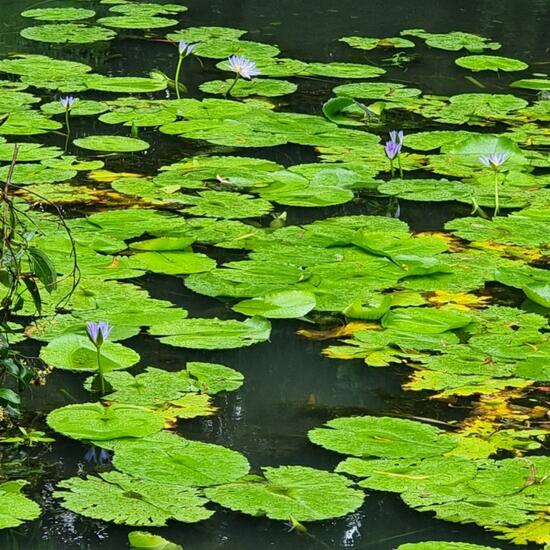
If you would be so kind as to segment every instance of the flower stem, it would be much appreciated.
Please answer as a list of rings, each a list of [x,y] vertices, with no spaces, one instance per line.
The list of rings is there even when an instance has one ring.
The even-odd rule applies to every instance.
[[[496,170],[495,173],[494,191],[495,199],[495,205],[494,216],[497,216],[499,212],[500,208],[499,199],[499,174]]]
[[[394,164],[393,159],[388,159],[390,160],[390,164],[391,178],[392,180],[394,177]]]
[[[176,95],[177,99],[181,99],[180,94],[179,85],[180,87],[180,74],[183,61],[184,57],[183,55],[180,55],[178,61],[175,77],[175,85]]]
[[[225,94],[225,96],[223,97],[227,98],[230,94],[237,83],[239,79],[239,74],[237,73],[233,82]]]
[[[400,179],[403,179],[403,172],[401,160],[400,154],[397,155],[397,156],[399,172],[400,176]]]
[[[105,383],[104,374],[101,365],[101,361],[100,346],[96,346],[97,354],[97,358],[98,374],[100,385],[100,392],[102,396],[105,394]]]
[[[66,108],[65,112],[66,132],[66,138],[64,151],[67,152],[70,136],[71,131],[70,126],[70,110]]]

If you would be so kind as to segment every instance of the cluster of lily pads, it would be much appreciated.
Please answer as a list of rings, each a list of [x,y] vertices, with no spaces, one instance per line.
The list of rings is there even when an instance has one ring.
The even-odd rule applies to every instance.
[[[208,519],[214,512],[209,502],[254,516],[294,522],[322,520],[346,515],[363,505],[364,489],[397,492],[408,506],[448,521],[478,524],[515,543],[550,543],[548,524],[549,459],[539,456],[518,457],[542,447],[547,431],[538,426],[545,413],[542,406],[520,408],[516,401],[550,379],[548,328],[550,277],[543,268],[548,259],[550,135],[550,102],[543,96],[519,97],[511,93],[465,93],[448,97],[431,95],[400,83],[366,80],[384,76],[385,68],[366,63],[308,62],[282,57],[278,46],[243,39],[244,30],[218,27],[190,27],[167,33],[167,56],[177,52],[173,80],[161,71],[141,76],[114,76],[96,73],[89,64],[48,55],[24,53],[0,58],[0,163],[0,180],[7,180],[15,142],[20,143],[16,168],[10,176],[22,208],[37,229],[34,243],[52,259],[61,281],[44,294],[40,317],[28,302],[12,341],[28,338],[42,342],[40,358],[52,368],[92,374],[101,366],[102,399],[55,409],[46,417],[50,429],[112,455],[112,471],[60,481],[54,495],[66,509],[90,518],[136,526],[164,526],[169,519],[189,523]],[[440,400],[475,399],[470,417],[444,432],[425,423],[386,417],[338,418],[308,434],[312,443],[349,456],[332,473],[303,466],[266,467],[254,475],[244,454],[220,446],[186,439],[173,431],[179,421],[217,413],[213,395],[239,389],[243,375],[221,364],[192,362],[172,373],[151,365],[135,376],[127,371],[141,361],[137,352],[120,342],[146,333],[168,346],[204,350],[240,348],[269,340],[272,319],[306,319],[320,326],[299,332],[306,338],[340,340],[323,351],[328,357],[363,360],[368,367],[406,366],[410,375],[403,387]],[[104,43],[138,30],[145,41],[176,25],[186,8],[182,5],[103,1],[96,10],[81,8],[36,8],[21,13],[37,23],[20,31],[25,39],[63,45]],[[472,207],[472,215],[448,221],[445,232],[415,233],[400,219],[377,215],[326,216],[308,224],[286,225],[287,210],[363,203],[370,198],[419,202],[455,201]],[[488,38],[461,32],[438,34],[410,28],[390,38],[347,36],[340,41],[359,51],[415,49],[418,39],[430,47],[468,54],[454,60],[459,67],[474,71],[526,71],[526,62],[482,52],[502,47]],[[233,319],[190,317],[185,309],[152,297],[133,281],[148,273],[174,276],[192,292],[219,299],[235,314]],[[299,92],[303,78],[358,79],[337,86],[317,114],[289,112],[278,98]],[[144,175],[137,167],[152,132],[175,137],[200,150]],[[22,494],[23,480],[0,484],[0,528],[17,526],[40,515],[40,507]],[[233,73],[233,78],[205,81],[199,87],[203,99],[184,98],[185,59],[193,56],[217,62],[215,69]],[[286,165],[252,155],[250,151],[289,144],[311,147],[318,162]],[[66,220],[71,236],[59,231],[57,220],[35,206],[42,198],[56,203],[113,207]],[[84,116],[114,128],[108,133],[71,136],[71,122]],[[477,549],[477,545],[426,542],[399,546],[401,550]],[[516,79],[512,88],[550,91],[548,78]],[[100,343],[86,332],[86,323],[101,320],[111,326]],[[47,133],[64,133],[65,148],[33,141]],[[74,293],[58,307],[72,283],[67,278],[76,264],[82,277]],[[212,249],[224,249],[240,259],[216,262]],[[125,173],[108,165],[123,154]],[[514,300],[501,302],[498,290],[505,286]],[[95,396],[92,377],[84,385]]]

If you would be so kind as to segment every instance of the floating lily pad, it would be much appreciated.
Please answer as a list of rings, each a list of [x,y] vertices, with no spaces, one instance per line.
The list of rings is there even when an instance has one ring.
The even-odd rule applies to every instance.
[[[214,513],[203,506],[208,502],[195,489],[138,479],[116,472],[108,472],[100,475],[100,477],[90,476],[84,479],[76,477],[61,481],[58,485],[58,490],[54,492],[54,497],[62,499],[62,506],[76,513],[93,519],[134,526],[163,526],[170,520],[192,523],[207,519]]]
[[[297,89],[297,85],[288,81],[278,80],[272,80],[260,78],[255,78],[249,81],[240,79],[231,90],[231,96],[236,97],[246,97],[254,95],[269,97],[275,97],[293,93]],[[225,95],[234,83],[234,78],[222,81],[218,80],[203,83],[198,87],[204,92],[219,95]]]
[[[128,137],[111,135],[96,135],[75,139],[74,144],[79,147],[85,149],[102,152],[115,152],[119,153],[124,152],[136,152],[145,150],[149,148],[149,144],[142,140]]]
[[[56,368],[80,371],[97,371],[97,360],[96,349],[87,337],[75,334],[68,334],[54,339],[45,347],[41,349],[40,357],[49,365]],[[139,362],[139,355],[130,348],[111,342],[105,342],[101,349],[101,364],[105,372],[128,368]]]
[[[398,547],[397,550],[501,550],[497,547],[491,547],[473,544],[458,542],[432,541],[426,541],[428,542],[411,543],[403,544]]]
[[[116,33],[110,30],[97,26],[90,26],[74,23],[67,23],[63,24],[48,24],[24,28],[20,33],[22,37],[32,40],[42,42],[64,44],[87,44],[111,40],[116,37]]]
[[[128,534],[128,540],[132,550],[184,550],[181,546],[173,543],[158,535],[154,535],[150,533],[141,531],[133,531]]]
[[[91,116],[103,113],[109,109],[108,105],[102,102],[87,100],[80,100],[80,99],[74,103],[69,116]],[[42,104],[40,108],[43,112],[49,115],[60,115],[65,113],[65,109],[59,101]]]
[[[85,83],[88,88],[98,91],[120,93],[150,93],[164,90],[167,85],[167,81],[142,77],[120,76],[107,76],[96,74],[86,75]]]
[[[187,370],[201,390],[211,395],[219,393],[223,391],[233,391],[242,386],[245,377],[239,372],[226,366],[220,364],[199,362],[191,362],[187,364]]]
[[[316,303],[314,294],[305,291],[295,290],[287,290],[268,294],[261,298],[257,298],[240,302],[233,307],[233,310],[246,315],[252,316],[256,315],[268,318],[296,318],[303,317],[315,307]]]
[[[106,407],[99,403],[86,403],[69,405],[56,409],[47,416],[47,423],[52,429],[74,439],[102,441],[120,438],[142,438],[160,431],[163,427],[163,421],[161,417],[147,408],[123,404],[116,404]]]
[[[538,79],[522,79],[515,81],[510,84],[511,87],[533,90],[542,91],[550,91],[550,79],[536,78]]]
[[[207,26],[201,26],[199,27],[191,27],[173,32],[167,35],[167,39],[177,42],[181,40],[191,43],[209,42],[211,40],[216,39],[237,40],[248,31],[229,27]]]
[[[249,346],[256,343],[262,342],[268,339],[271,331],[271,326],[268,320],[257,317],[253,317],[243,322],[232,320],[224,321],[216,318],[212,319],[186,319],[176,323],[161,323],[153,325],[150,331],[154,336],[161,336],[160,342],[174,346],[195,349],[229,349]]]
[[[378,38],[363,37],[357,36],[349,36],[338,39],[343,42],[354,48],[362,50],[372,50],[378,48],[411,48],[415,47],[414,42],[400,37]]]
[[[29,482],[22,480],[12,480],[0,484],[0,529],[17,527],[26,521],[30,521],[39,517],[41,512],[39,505],[21,493],[21,489]]]
[[[141,15],[132,15],[110,16],[98,19],[98,24],[108,27],[124,29],[156,29],[174,26],[178,24],[178,20],[150,15],[145,13]]]
[[[381,99],[389,101],[399,101],[403,99],[416,97],[422,94],[421,90],[416,88],[407,88],[404,84],[375,82],[368,82],[364,83],[358,83],[346,84],[338,86],[333,90],[335,94],[342,96],[347,96],[359,99]]]
[[[169,485],[206,487],[235,481],[248,473],[249,465],[245,457],[237,452],[218,445],[188,440],[168,432],[161,432],[153,436],[137,440],[130,440],[114,442],[115,454],[113,464],[123,472],[139,478]]]
[[[351,488],[352,481],[333,473],[301,466],[283,466],[276,468],[263,468],[264,479],[245,480],[208,489],[204,492],[210,499],[225,507],[254,516],[266,516],[271,519],[287,521],[291,518],[297,521],[318,521],[346,515],[360,507],[364,498],[362,492]]]
[[[151,251],[139,253],[131,257],[129,265],[133,267],[156,273],[175,275],[181,275],[206,272],[215,268],[217,262],[205,255],[192,252]]]
[[[502,46],[497,42],[493,42],[489,39],[478,35],[463,32],[455,31],[447,33],[432,33],[428,32],[423,29],[405,29],[400,34],[404,36],[411,36],[420,38],[425,40],[427,45],[431,47],[451,51],[457,51],[464,49],[472,53],[479,53],[485,49],[496,50]]]
[[[90,18],[95,16],[95,12],[92,10],[81,8],[37,8],[28,10],[22,12],[21,16],[35,19],[41,21],[52,21],[57,22],[81,20]]]
[[[233,55],[240,55],[254,61],[275,57],[281,52],[277,46],[253,41],[222,38],[213,38],[213,39],[199,42],[193,52],[196,56],[217,59],[226,58]]]
[[[414,421],[396,418],[364,416],[362,417],[338,418],[327,422],[326,427],[313,429],[308,434],[309,439],[314,443],[330,450],[359,457],[374,456],[389,458],[405,457],[409,458],[439,456],[451,450],[456,446],[456,442],[451,438],[444,438],[440,436],[444,433],[433,426]]]
[[[458,66],[475,71],[481,71],[486,70],[511,72],[524,70],[528,68],[528,65],[522,61],[510,58],[498,56],[480,55],[471,55],[456,59],[455,62]]]
[[[130,3],[121,3],[120,5],[116,5],[110,8],[109,11],[115,13],[121,13],[127,15],[137,16],[146,15],[168,15],[182,13],[188,10],[187,6],[171,3],[161,4],[145,2],[136,4]]]
[[[186,213],[195,215],[229,219],[240,218],[249,218],[262,216],[268,213],[272,210],[272,206],[267,200],[255,198],[251,195],[220,191],[204,191],[199,193],[197,197],[187,197],[187,199],[193,206],[185,210]]]
[[[340,62],[335,62],[331,63],[309,63],[306,70],[308,74],[336,78],[373,78],[385,74],[385,70],[378,67],[365,64],[344,63]]]

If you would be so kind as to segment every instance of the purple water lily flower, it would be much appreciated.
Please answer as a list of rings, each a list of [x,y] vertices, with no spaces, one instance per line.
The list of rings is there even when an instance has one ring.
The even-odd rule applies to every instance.
[[[109,323],[105,321],[101,321],[99,322],[91,322],[87,323],[86,328],[88,336],[92,343],[98,348],[108,339],[112,331],[113,327],[109,326]]]
[[[396,131],[394,130],[389,133],[391,141],[400,144],[398,145],[403,145],[404,135],[404,134],[403,130]]]
[[[398,156],[401,150],[402,146],[401,144],[396,142],[397,141],[387,141],[385,145],[385,152],[388,159],[393,160]]]
[[[74,104],[77,100],[78,99],[72,96],[67,96],[66,97],[62,97],[59,101],[62,107],[67,111],[71,110]]]
[[[179,54],[180,56],[185,57],[189,56],[193,51],[195,48],[195,44],[188,43],[184,40],[180,40],[178,44],[178,48]]]
[[[230,56],[228,60],[230,68],[237,75],[249,80],[253,77],[260,75],[261,73],[257,68],[255,62],[247,59],[242,56]]]
[[[502,165],[506,162],[509,157],[509,155],[505,153],[499,153],[495,152],[490,154],[489,156],[483,156],[478,159],[483,165],[496,171],[498,171]]]

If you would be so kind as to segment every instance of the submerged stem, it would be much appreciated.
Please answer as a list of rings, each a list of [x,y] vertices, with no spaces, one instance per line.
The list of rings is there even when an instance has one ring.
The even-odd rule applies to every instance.
[[[400,179],[403,179],[403,172],[401,160],[400,154],[398,154],[397,157],[398,162],[398,166],[400,177]]]
[[[227,98],[230,94],[239,79],[239,74],[237,73],[233,82],[225,94],[225,96],[223,97]]]
[[[180,94],[179,86],[180,84],[180,74],[183,61],[184,57],[183,55],[180,55],[178,61],[175,77],[175,85],[176,95],[177,99],[181,99]]]
[[[391,178],[392,180],[394,177],[394,164],[393,159],[388,159],[390,160],[390,164]]]
[[[70,126],[70,110],[66,108],[65,112],[66,132],[66,138],[64,151],[67,152],[70,136],[71,131]]]

